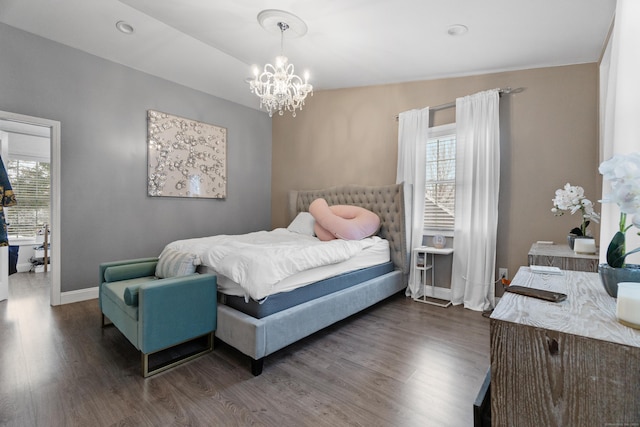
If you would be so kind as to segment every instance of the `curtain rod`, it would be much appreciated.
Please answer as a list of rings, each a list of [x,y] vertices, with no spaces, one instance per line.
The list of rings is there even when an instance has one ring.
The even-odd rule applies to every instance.
[[[453,101],[447,103],[434,106],[429,108],[430,111],[438,111],[450,108],[455,107],[456,103],[457,102]],[[505,87],[507,88],[502,88],[498,89],[498,93],[500,97],[504,94],[508,94],[512,92],[512,88],[510,87]],[[397,122],[399,119],[399,115],[394,116]]]

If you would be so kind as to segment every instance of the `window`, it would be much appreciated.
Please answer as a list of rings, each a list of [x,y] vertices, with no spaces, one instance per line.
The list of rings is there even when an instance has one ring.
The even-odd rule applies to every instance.
[[[18,203],[8,208],[6,219],[8,226],[8,235],[16,237],[34,237],[37,231],[45,224],[49,224],[50,218],[50,163],[27,160],[12,159],[8,161],[6,167],[9,178]]]
[[[424,230],[450,231],[454,229],[455,209],[455,174],[456,152],[456,141],[455,124],[432,128],[426,147],[426,172]]]

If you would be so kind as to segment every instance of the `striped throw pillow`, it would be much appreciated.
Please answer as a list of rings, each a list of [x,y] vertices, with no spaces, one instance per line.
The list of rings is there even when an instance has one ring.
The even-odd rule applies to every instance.
[[[192,274],[195,273],[196,267],[200,264],[200,260],[197,255],[165,248],[162,252],[156,267],[155,276],[159,278],[167,278]]]

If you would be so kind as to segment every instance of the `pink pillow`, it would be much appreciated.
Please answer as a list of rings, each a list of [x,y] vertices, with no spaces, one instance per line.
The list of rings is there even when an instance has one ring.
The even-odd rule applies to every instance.
[[[361,207],[348,205],[340,205],[328,206],[325,199],[320,198],[313,201],[309,207],[309,211],[315,220],[314,230],[318,238],[323,241],[332,240],[338,238],[348,240],[359,240],[372,235],[376,233],[380,226],[380,218],[374,213]]]

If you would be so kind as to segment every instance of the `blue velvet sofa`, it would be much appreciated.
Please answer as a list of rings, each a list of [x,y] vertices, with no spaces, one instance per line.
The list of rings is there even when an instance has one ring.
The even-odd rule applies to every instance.
[[[143,258],[139,259],[102,263],[99,267],[100,280],[99,299],[103,328],[107,323],[105,317],[142,353],[142,373],[144,377],[157,373],[213,350],[213,335],[216,329],[217,317],[217,280],[214,274],[192,274],[160,279],[155,276],[158,258]],[[187,347],[186,354],[173,359],[162,360],[158,367],[150,366],[150,356],[159,354],[165,350],[202,339],[206,342],[194,351],[192,347]]]

